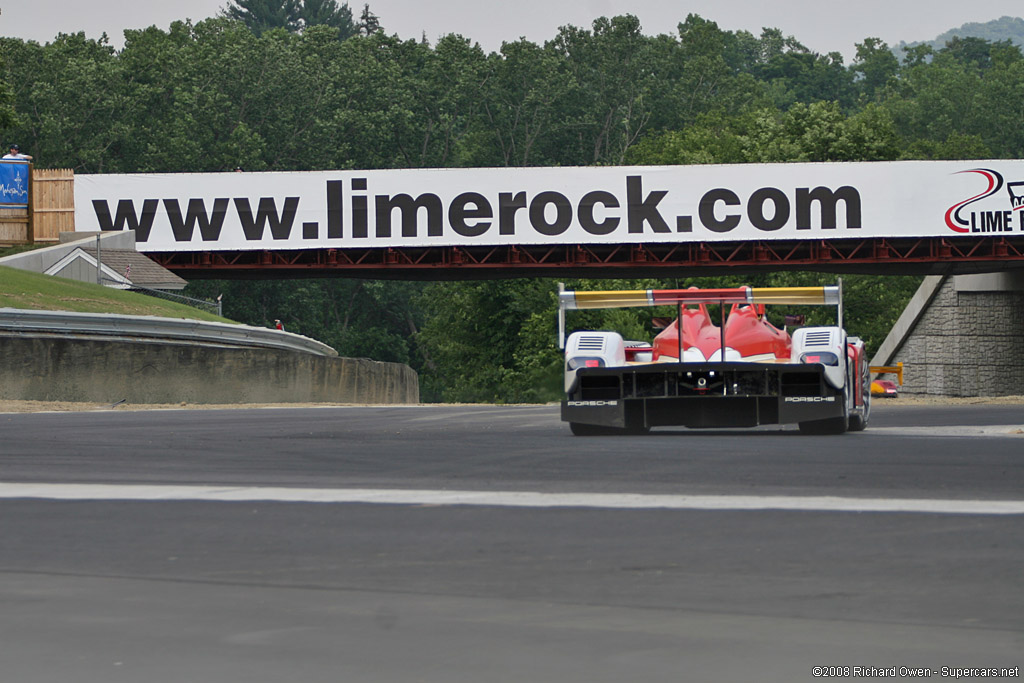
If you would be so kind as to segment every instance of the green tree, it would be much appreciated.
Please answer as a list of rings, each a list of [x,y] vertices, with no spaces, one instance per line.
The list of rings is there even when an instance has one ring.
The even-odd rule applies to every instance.
[[[365,36],[370,36],[383,31],[384,29],[380,22],[379,17],[371,11],[368,2],[363,7],[358,25],[359,33]]]
[[[707,116],[683,130],[655,134],[644,139],[633,150],[629,158],[631,163],[646,164],[698,164],[707,163],[863,161],[870,160],[894,160],[900,157],[899,138],[889,112],[877,106],[871,106],[847,118],[835,102],[817,102],[810,104],[797,103],[785,112],[769,108],[738,116],[722,118]]]
[[[465,38],[452,34],[442,38],[433,49],[420,42],[406,41],[398,53],[400,67],[405,77],[403,86],[412,114],[395,133],[405,167],[445,167],[461,165],[457,152],[481,106],[485,82],[489,75],[486,57],[482,49]]]
[[[651,49],[651,40],[642,35],[639,21],[635,16],[627,15],[609,19],[604,17],[594,20],[592,32],[570,26],[562,28],[552,44],[557,53],[563,58],[578,88],[577,106],[566,147],[579,155],[576,159],[565,159],[563,163],[608,164],[622,163],[629,148],[644,131],[652,115],[651,102],[657,82],[656,52]]]
[[[931,60],[914,58],[908,60],[881,104],[890,114],[902,143],[905,158],[985,158],[991,156],[1017,158],[1024,148],[1018,123],[1021,100],[1022,55],[1019,48],[1006,44],[987,44],[987,49],[976,40],[961,41],[958,48],[939,50]],[[987,59],[978,55],[988,54]]]
[[[954,36],[940,52],[948,55],[953,59],[966,67],[974,68],[980,71],[985,71],[993,66],[992,49],[998,45],[1004,48],[1012,46],[1008,40],[1002,45],[991,43],[984,39],[976,37],[964,37]]]
[[[835,102],[816,102],[809,105],[797,104],[773,123],[767,115],[762,121],[764,125],[751,140],[755,143],[748,154],[752,161],[759,153],[763,160],[784,161],[792,160],[818,162],[841,161],[890,160],[897,158],[899,152],[894,127],[886,112],[877,108],[865,110],[850,118],[845,117]]]
[[[17,115],[13,106],[14,100],[14,94],[9,84],[5,78],[0,77],[0,129],[5,131],[14,126],[17,120]],[[0,57],[0,73],[6,73],[4,61]]]
[[[150,65],[152,50],[167,51],[174,55],[173,86],[167,96],[170,107],[152,114],[157,118],[138,122],[139,127],[156,128],[153,135],[148,135],[145,153],[150,169],[166,171],[226,171],[240,165],[250,170],[298,170],[306,153],[296,132],[309,125],[309,108],[315,100],[309,93],[311,74],[300,67],[296,46],[303,38],[283,31],[268,31],[258,36],[241,25],[224,19],[202,21],[194,27],[174,24],[171,37],[141,36],[139,41],[127,42],[124,52],[129,56],[137,49],[144,52],[132,64]],[[142,81],[156,88],[166,87],[148,80]]]
[[[857,86],[862,97],[869,101],[876,101],[883,91],[896,77],[899,70],[899,61],[886,43],[876,38],[868,38],[862,43],[856,44],[856,56],[850,70],[857,76]]]
[[[7,65],[17,119],[9,133],[25,147],[32,150],[39,163],[51,167],[69,167],[81,172],[102,172],[118,169],[119,150],[129,135],[119,116],[134,104],[126,99],[122,69],[113,49],[102,40],[88,40],[83,33],[58,35],[54,41],[43,46],[12,39],[0,40],[0,52]]]
[[[752,112],[736,116],[702,115],[692,124],[680,130],[659,131],[644,137],[631,149],[627,159],[630,164],[648,165],[743,163],[747,161],[747,137],[758,115]]]
[[[408,65],[415,62],[426,48],[416,41],[406,41],[378,32],[368,36],[354,38],[341,43],[337,58],[327,65],[332,74],[332,99],[335,103],[333,111],[325,113],[327,129],[332,131],[340,146],[336,158],[338,167],[372,168],[406,168],[415,164],[417,129],[421,124],[417,119],[417,97],[407,73]]]
[[[430,399],[451,402],[511,402],[539,400],[551,390],[551,366],[559,364],[554,342],[554,316],[547,317],[555,301],[555,290],[549,280],[509,280],[501,281],[432,283],[416,301],[426,314],[426,320],[418,336],[434,364],[434,369],[421,377],[421,391]],[[530,351],[540,351],[540,356],[520,351],[525,339]],[[537,337],[547,338],[538,344]]]
[[[979,137],[990,152],[1002,158],[1024,158],[1024,103],[1024,60],[1019,47],[993,48],[994,64],[983,75],[969,122],[969,131]]]
[[[271,29],[282,28],[291,31],[298,31],[301,27],[302,11],[302,0],[230,0],[229,4],[223,11],[224,16],[242,22],[258,36]]]
[[[752,47],[750,41],[757,42],[748,34],[735,34],[721,30],[715,22],[690,14],[678,27],[678,43],[657,40],[655,47],[664,55],[659,62],[657,75],[659,80],[651,92],[656,98],[652,128],[663,130],[679,130],[694,124],[700,117],[721,118],[738,115],[767,104],[761,87],[749,72],[751,66],[758,57],[760,46]]]
[[[358,28],[354,22],[352,12],[347,2],[339,5],[336,0],[303,0],[298,16],[304,29],[314,26],[328,26],[336,30],[340,41],[358,34]]]
[[[842,56],[837,52],[821,55],[813,53],[793,39],[783,39],[781,32],[766,30],[762,35],[761,61],[751,67],[751,71],[767,88],[776,106],[784,109],[795,103],[808,104],[819,101],[833,101],[839,103],[845,111],[853,107],[854,95],[853,77],[844,65]]]
[[[918,67],[926,64],[934,57],[935,51],[931,46],[924,44],[908,47],[904,50],[903,65],[906,68]]]
[[[831,150],[831,157],[837,161],[891,161],[901,158],[902,152],[900,141],[895,124],[888,110],[871,102],[863,109],[849,116],[844,123],[842,132]]]
[[[1024,57],[1018,47],[1005,43],[988,43],[980,39],[959,41],[936,53],[931,61],[915,59],[907,62],[896,85],[882,104],[890,112],[904,144],[906,158],[985,158],[989,157],[1018,158],[1024,149],[1019,124],[1022,101],[1022,79]]]
[[[502,44],[500,54],[489,55],[481,80],[481,102],[464,146],[464,160],[468,165],[525,166],[550,164],[559,158],[560,151],[545,143],[562,133],[570,124],[565,113],[570,107],[576,85],[564,62],[550,45],[542,47],[523,39]]]
[[[915,142],[923,140],[935,141],[944,140],[955,134],[968,133],[972,110],[980,82],[980,75],[970,70],[947,54],[939,54],[929,63],[920,63],[903,69],[900,78],[889,95],[882,102],[882,106],[890,111],[900,136],[912,147]]]

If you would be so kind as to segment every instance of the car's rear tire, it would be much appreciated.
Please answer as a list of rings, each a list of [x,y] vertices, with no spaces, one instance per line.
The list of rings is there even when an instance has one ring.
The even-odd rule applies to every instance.
[[[866,366],[862,366],[863,373],[860,383],[860,388],[863,404],[862,408],[858,411],[850,413],[848,431],[863,431],[867,427],[870,416],[871,408],[871,384],[870,375]]]

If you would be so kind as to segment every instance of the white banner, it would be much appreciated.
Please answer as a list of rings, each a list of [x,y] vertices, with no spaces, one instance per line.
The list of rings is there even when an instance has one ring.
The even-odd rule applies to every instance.
[[[1024,161],[993,160],[960,162],[890,162],[642,167],[514,168],[245,173],[79,175],[75,177],[76,231],[135,229],[139,249],[150,252],[345,248],[568,244],[620,244],[899,237],[1001,236],[1024,233]]]

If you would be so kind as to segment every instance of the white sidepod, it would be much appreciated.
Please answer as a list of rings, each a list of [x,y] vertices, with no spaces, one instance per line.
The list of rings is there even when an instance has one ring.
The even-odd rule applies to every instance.
[[[838,327],[806,327],[794,331],[792,338],[792,359],[797,362],[808,364],[820,364],[824,366],[826,380],[836,389],[843,389],[845,385],[846,371],[846,341],[844,331]]]
[[[626,365],[625,343],[621,335],[615,332],[601,331],[583,331],[571,333],[566,342],[565,361],[565,389],[567,393],[571,391],[576,380],[576,370],[585,367],[622,367]]]

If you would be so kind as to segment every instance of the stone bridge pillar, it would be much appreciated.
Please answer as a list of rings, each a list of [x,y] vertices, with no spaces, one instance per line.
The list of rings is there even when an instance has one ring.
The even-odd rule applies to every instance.
[[[903,396],[923,395],[969,397],[1024,395],[1024,272],[1005,272],[989,274],[927,277],[872,360],[871,365],[895,365],[898,361],[904,364]]]

